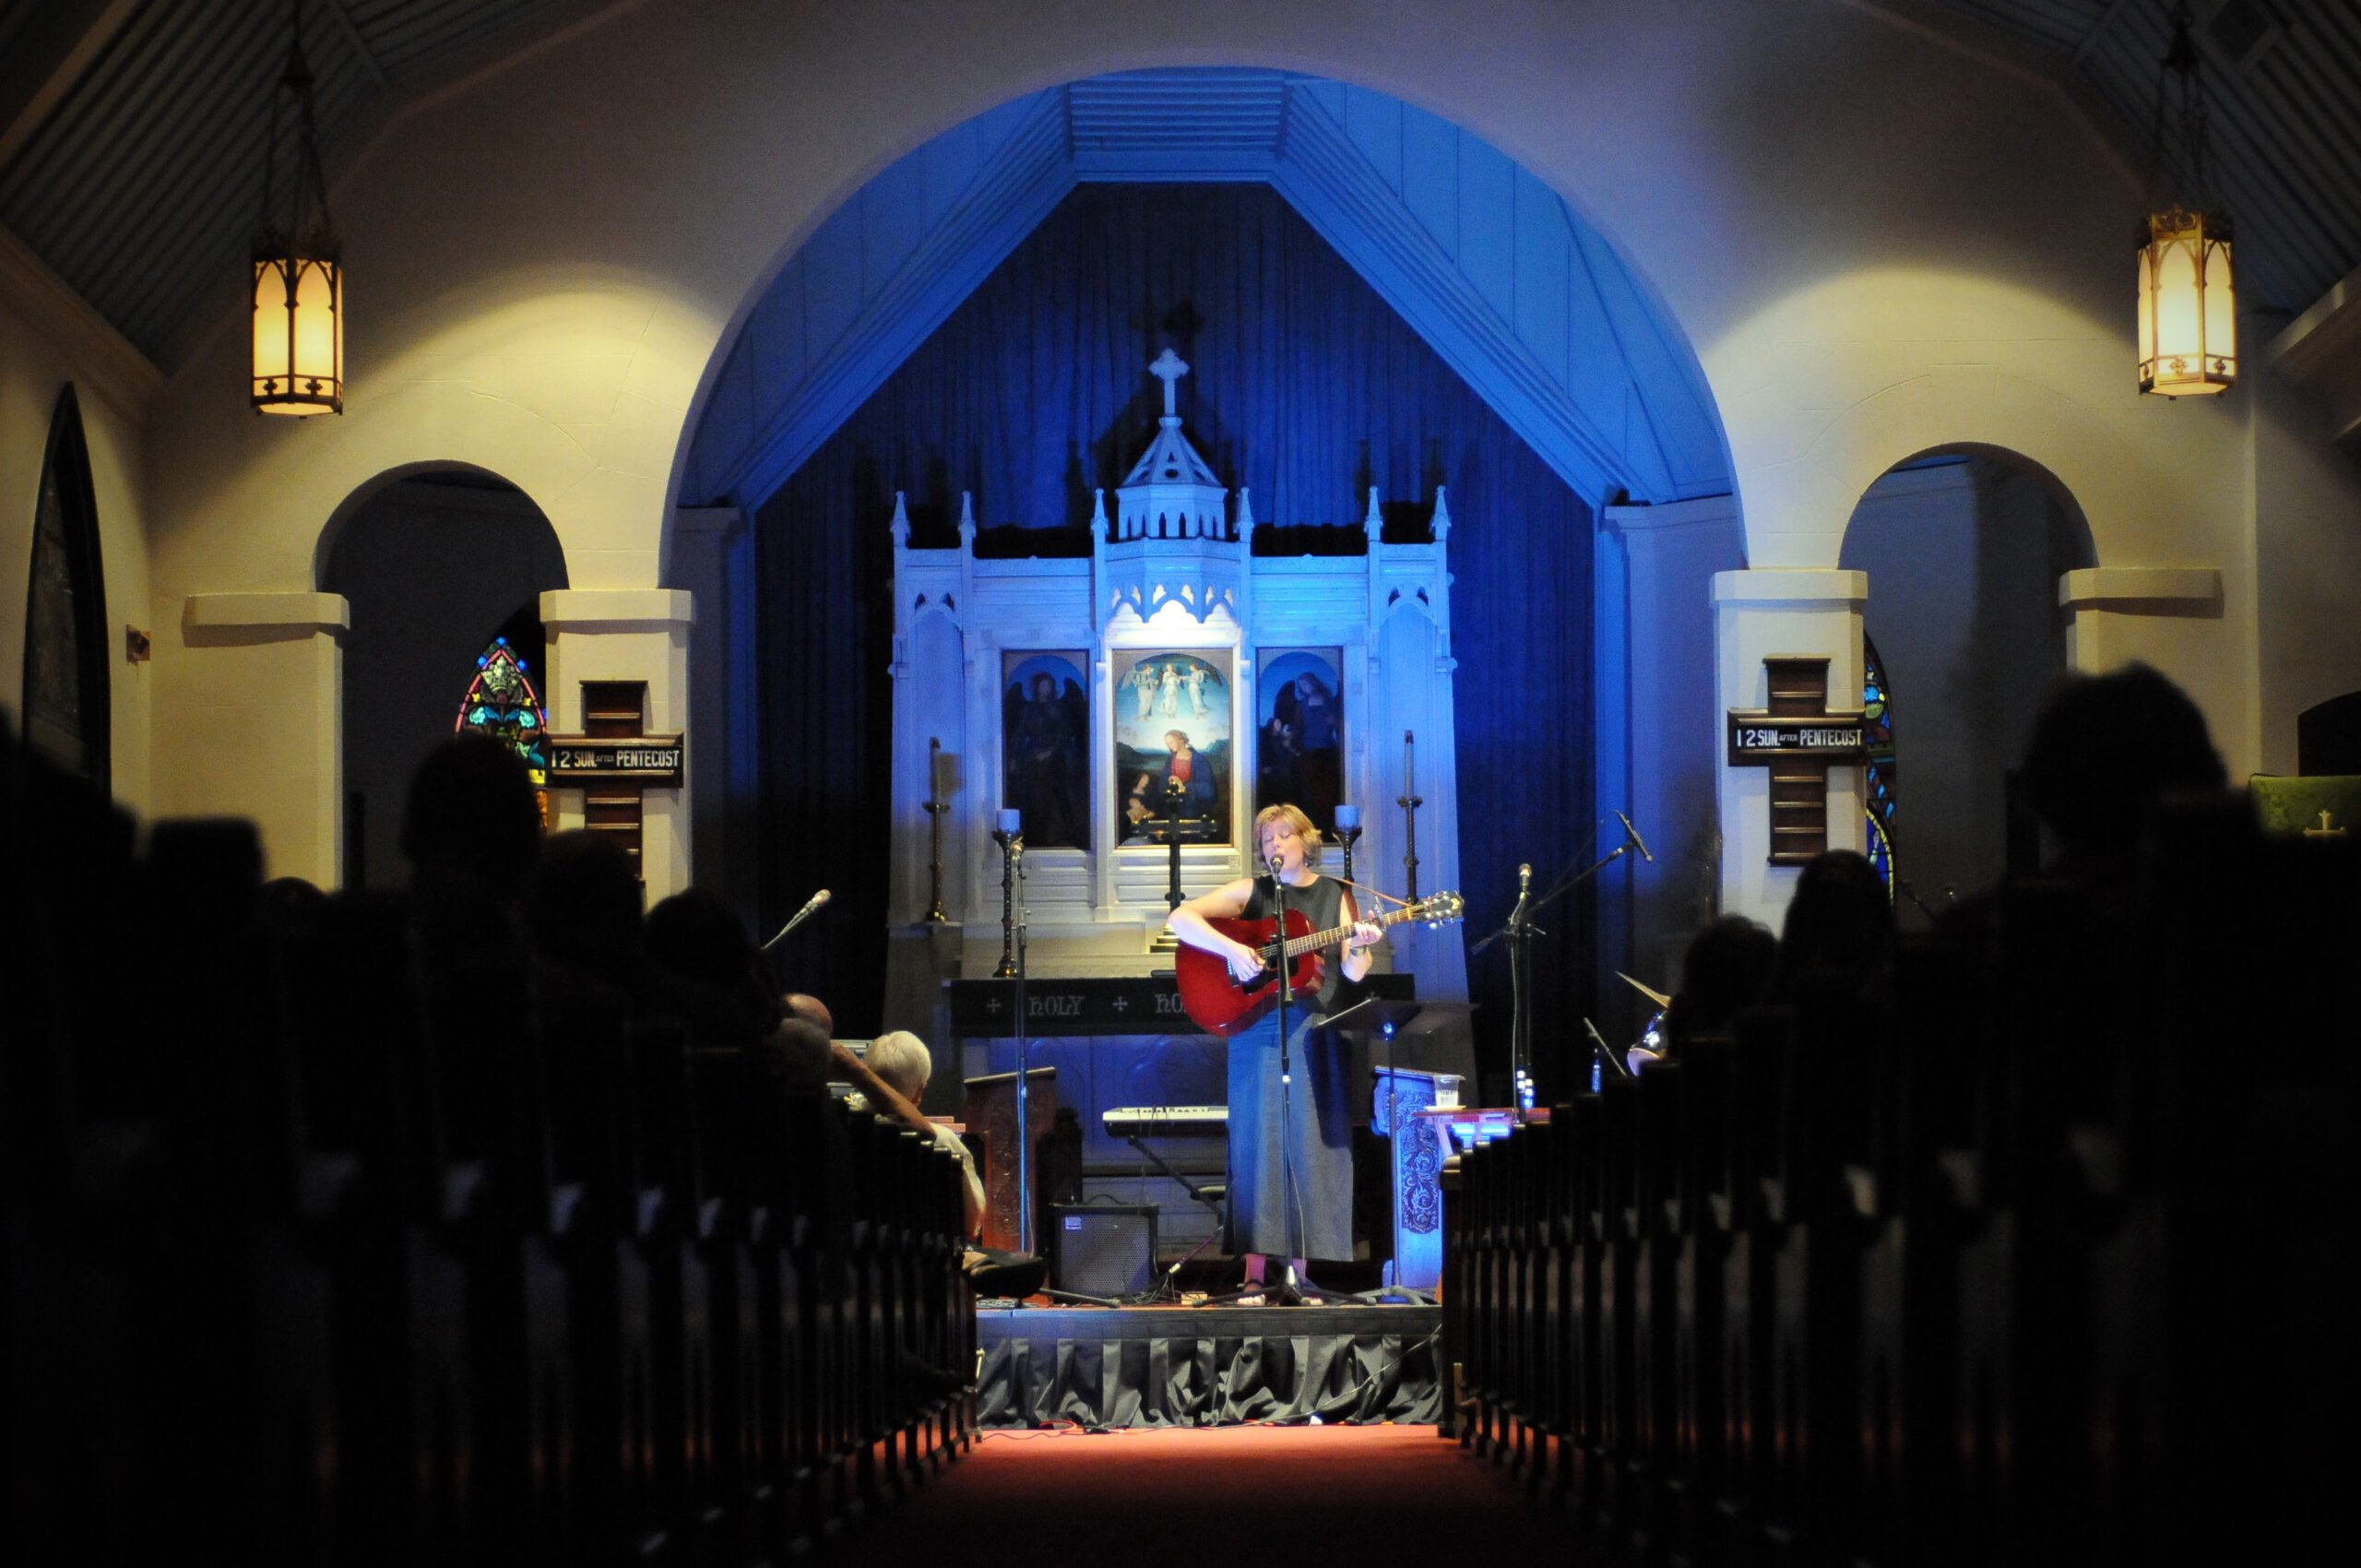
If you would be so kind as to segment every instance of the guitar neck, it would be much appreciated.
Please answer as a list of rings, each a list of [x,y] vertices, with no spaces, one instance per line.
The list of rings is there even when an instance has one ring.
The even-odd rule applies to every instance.
[[[1349,922],[1339,926],[1289,939],[1285,944],[1284,956],[1288,958],[1342,941],[1351,935],[1354,926]],[[1402,909],[1366,918],[1366,922],[1386,927],[1414,917],[1417,906],[1406,906]]]

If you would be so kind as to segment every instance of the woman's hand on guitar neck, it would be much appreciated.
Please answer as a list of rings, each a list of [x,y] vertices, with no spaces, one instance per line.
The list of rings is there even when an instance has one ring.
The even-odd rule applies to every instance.
[[[1373,945],[1384,938],[1384,928],[1377,922],[1367,921],[1358,921],[1351,926],[1346,944],[1348,949],[1363,949]]]

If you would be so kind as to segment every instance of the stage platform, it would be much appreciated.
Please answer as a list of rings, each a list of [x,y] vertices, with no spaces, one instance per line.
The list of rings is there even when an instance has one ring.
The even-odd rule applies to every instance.
[[[1377,1305],[1349,1300],[1321,1306],[1014,1307],[979,1309],[979,1424],[987,1429],[1072,1424],[1090,1429],[1214,1426],[1252,1421],[1434,1423],[1441,1413],[1443,1384],[1438,1353],[1442,1309],[1425,1305]]]

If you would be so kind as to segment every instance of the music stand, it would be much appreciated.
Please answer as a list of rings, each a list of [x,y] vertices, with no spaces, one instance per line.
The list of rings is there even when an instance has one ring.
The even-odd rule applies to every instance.
[[[1397,1000],[1370,996],[1325,1020],[1325,1028],[1343,1033],[1379,1030],[1385,1042],[1384,1077],[1390,1099],[1386,1119],[1389,1146],[1389,1226],[1397,1226],[1400,1210],[1400,1140],[1403,1135],[1398,1100],[1399,1071],[1396,1059],[1397,1040],[1407,1024],[1426,1014],[1440,1017],[1472,1014],[1472,1004]],[[1383,1286],[1363,1299],[1406,1305],[1414,1299],[1409,1288],[1395,1284]]]

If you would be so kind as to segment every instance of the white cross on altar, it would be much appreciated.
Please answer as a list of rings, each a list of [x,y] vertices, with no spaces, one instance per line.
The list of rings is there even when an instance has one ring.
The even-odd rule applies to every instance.
[[[1128,1000],[1119,994],[1110,1001],[1109,1005],[1120,1013],[1128,1010]]]
[[[1176,386],[1178,378],[1189,373],[1191,367],[1168,346],[1149,368],[1149,372],[1164,383],[1164,415],[1169,417],[1176,415]]]
[[[1003,1004],[997,997],[988,998],[984,1008],[990,1014],[996,1016],[1001,1010]]]

